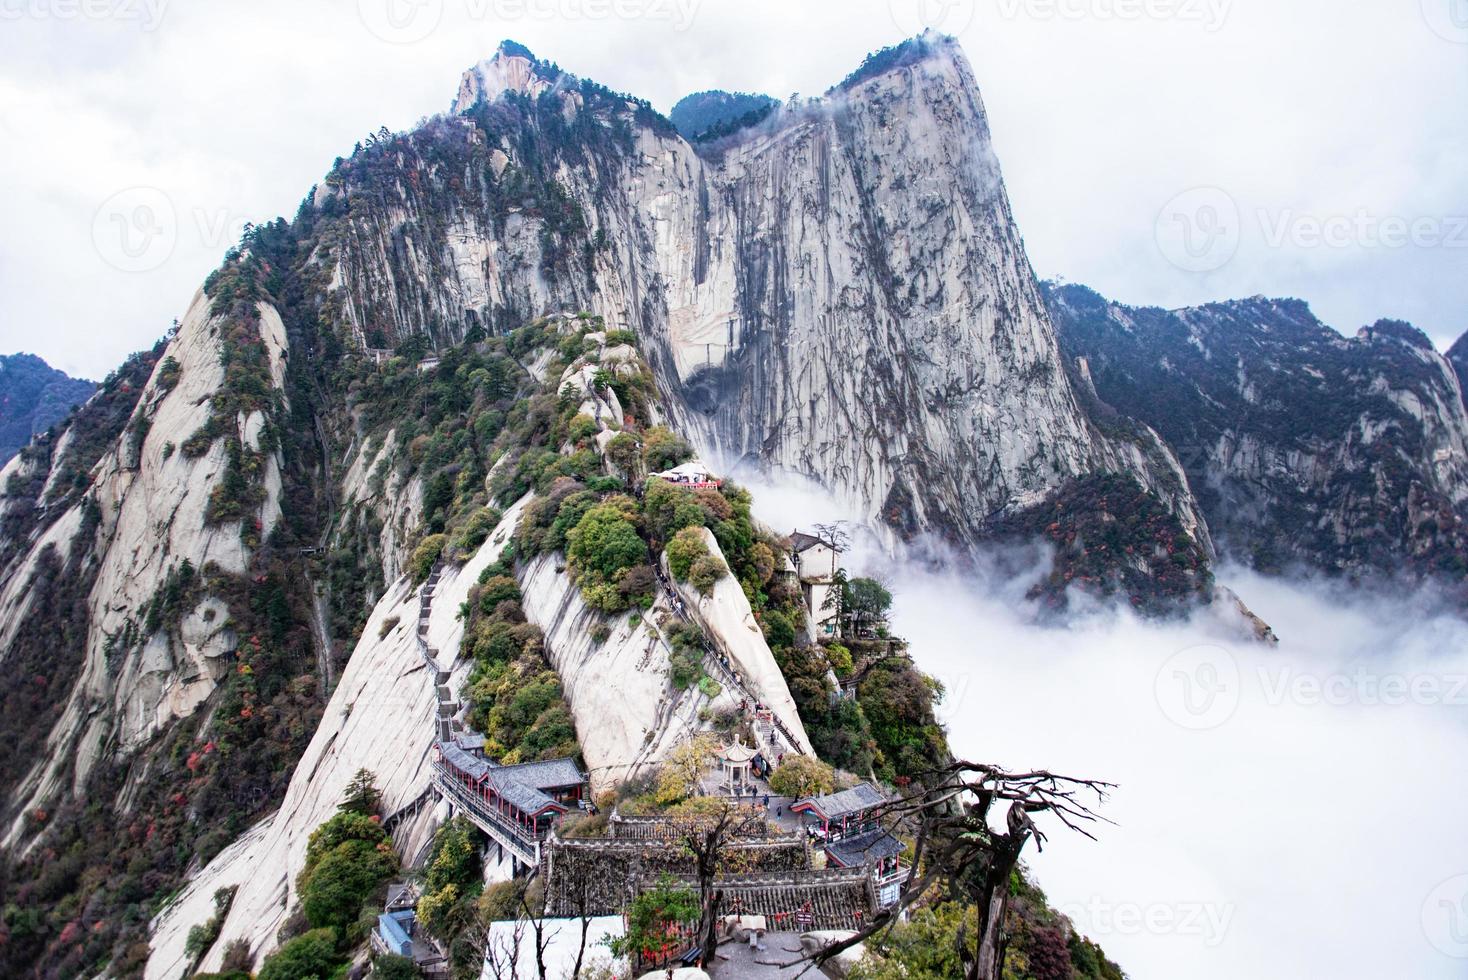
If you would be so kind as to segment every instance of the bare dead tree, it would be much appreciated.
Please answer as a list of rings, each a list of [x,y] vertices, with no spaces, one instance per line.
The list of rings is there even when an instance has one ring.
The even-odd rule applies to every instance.
[[[714,962],[718,944],[717,925],[723,897],[722,889],[716,888],[715,879],[723,868],[725,850],[734,839],[762,835],[767,831],[764,817],[759,813],[725,802],[716,812],[690,820],[680,839],[694,857],[695,873],[698,879],[701,907],[699,926],[701,960],[706,966]]]
[[[1090,807],[1104,803],[1113,784],[1097,780],[1065,776],[1042,770],[1012,773],[994,765],[957,761],[924,776],[923,787],[883,808],[884,815],[917,827],[912,872],[894,905],[878,914],[854,936],[806,956],[814,967],[891,927],[900,914],[938,885],[976,907],[976,950],[969,952],[966,922],[959,930],[957,950],[966,980],[1000,980],[1007,939],[1004,928],[1009,899],[1008,881],[1026,844],[1032,839],[1041,851],[1047,837],[1032,815],[1047,814],[1067,829],[1095,840],[1091,826],[1108,820]],[[988,821],[996,807],[1004,807],[1004,828],[996,831]]]
[[[570,975],[570,980],[579,980],[586,950],[587,938],[590,922],[593,917],[592,912],[591,883],[585,875],[576,878],[571,884],[573,904],[577,912],[580,928],[579,943],[575,963]]]
[[[523,921],[527,921],[534,934],[534,951],[538,980],[547,980],[547,972],[545,962],[545,952],[550,940],[546,937],[544,919],[531,909],[526,899],[526,889],[522,888],[519,895],[519,901],[523,915]]]
[[[495,980],[519,980],[518,963],[521,942],[525,925],[524,921],[517,921],[509,937],[493,937],[486,922],[476,925],[471,944],[477,951],[485,973]]]
[[[545,960],[545,953],[550,944],[551,937],[546,936],[544,921],[528,906],[523,887],[518,897],[520,912],[508,936],[496,936],[493,931],[494,922],[482,919],[473,923],[465,932],[465,941],[476,954],[484,972],[495,980],[547,980],[548,976]],[[521,949],[527,930],[533,931],[534,974],[522,974],[520,960]],[[525,969],[530,971],[531,965],[526,963]],[[583,946],[585,941],[583,924]]]
[[[844,553],[850,550],[850,538],[845,522],[839,523],[817,523],[813,525],[815,536],[836,551]]]

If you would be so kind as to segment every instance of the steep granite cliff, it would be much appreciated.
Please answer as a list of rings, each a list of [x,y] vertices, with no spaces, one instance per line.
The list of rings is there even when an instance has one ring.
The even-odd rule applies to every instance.
[[[1115,305],[1080,285],[1048,290],[1064,348],[1101,403],[1154,425],[1181,457],[1222,553],[1269,571],[1298,563],[1352,575],[1403,569],[1461,577],[1468,567],[1468,424],[1459,379],[1424,334],[1407,324],[1382,320],[1348,339],[1319,321],[1302,301],[1256,298],[1171,311]]]
[[[386,347],[420,335],[431,346],[504,328],[548,309],[594,307],[643,338],[674,420],[706,454],[814,476],[870,521],[906,537],[930,531],[965,547],[985,539],[989,518],[1035,505],[1076,478],[1102,472],[1126,473],[1155,495],[1206,548],[1207,537],[1171,453],[1144,427],[1100,431],[1076,398],[1010,211],[972,71],[954,41],[927,34],[879,57],[822,98],[782,107],[760,124],[694,147],[644,104],[564,74],[512,46],[467,72],[451,117],[372,146],[335,169],[315,198],[324,214],[345,217],[333,287],[359,344]]]

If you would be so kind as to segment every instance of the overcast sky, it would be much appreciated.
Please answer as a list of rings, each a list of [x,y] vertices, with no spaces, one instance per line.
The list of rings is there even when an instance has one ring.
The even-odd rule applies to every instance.
[[[229,4],[187,0],[0,0],[0,352],[32,350],[71,373],[98,377],[164,331],[246,222],[289,214],[336,157],[382,124],[399,131],[448,106],[462,71],[510,36],[566,69],[649,99],[664,111],[683,94],[709,87],[817,95],[877,48],[931,24],[959,36],[983,89],[1011,196],[1037,273],[1085,283],[1125,302],[1172,306],[1258,293],[1303,297],[1325,321],[1348,332],[1385,315],[1412,320],[1444,347],[1468,326],[1468,0],[954,0],[817,3],[693,0],[263,0]]]

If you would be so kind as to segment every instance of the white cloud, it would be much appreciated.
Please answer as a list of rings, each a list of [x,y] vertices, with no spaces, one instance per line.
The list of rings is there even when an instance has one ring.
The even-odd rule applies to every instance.
[[[1104,811],[1117,825],[1101,828],[1095,843],[1054,826],[1045,853],[1027,855],[1048,895],[1135,978],[1461,976],[1463,961],[1442,952],[1468,954],[1468,879],[1468,840],[1462,833],[1468,790],[1460,778],[1468,700],[1468,625],[1417,594],[1349,594],[1319,583],[1286,582],[1227,568],[1220,574],[1282,637],[1277,649],[1239,641],[1208,615],[1186,624],[1145,623],[1124,612],[1098,612],[1068,627],[1037,627],[1017,598],[1025,583],[959,573],[950,566],[897,565],[869,551],[853,556],[853,569],[882,570],[896,593],[894,629],[910,640],[917,664],[943,681],[950,692],[941,712],[959,756],[1019,768],[1040,767],[1119,783]],[[755,486],[757,512],[782,530],[831,516],[818,490]],[[1227,712],[1196,700],[1188,717],[1178,684],[1209,679],[1197,669],[1202,662],[1236,669],[1237,683],[1225,672]]]

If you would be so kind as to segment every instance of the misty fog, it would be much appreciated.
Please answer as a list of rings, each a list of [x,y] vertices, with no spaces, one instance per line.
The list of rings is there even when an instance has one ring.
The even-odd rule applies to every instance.
[[[957,756],[1014,768],[1040,768],[1117,783],[1095,842],[1041,821],[1050,838],[1042,854],[1029,847],[1025,858],[1052,901],[1134,977],[1459,976],[1468,944],[1468,785],[1440,761],[1462,757],[1468,726],[1468,626],[1421,593],[1355,592],[1322,581],[1279,580],[1225,565],[1217,573],[1279,636],[1277,647],[1246,639],[1239,624],[1205,611],[1182,623],[1144,623],[1125,610],[1088,605],[1066,625],[1038,625],[1023,595],[1031,576],[954,572],[952,564],[892,560],[871,543],[857,543],[846,563],[852,574],[878,573],[894,591],[893,631],[909,640],[917,666],[941,680],[948,691],[939,711]],[[780,532],[846,516],[812,487],[755,482],[755,512]]]

